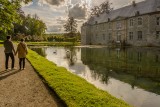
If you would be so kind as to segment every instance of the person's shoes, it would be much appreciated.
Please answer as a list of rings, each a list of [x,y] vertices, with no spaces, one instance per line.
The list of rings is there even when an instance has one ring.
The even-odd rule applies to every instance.
[[[10,71],[10,69],[5,69],[5,71]]]
[[[11,70],[16,70],[16,68],[12,68]]]
[[[8,68],[4,71],[10,71],[11,69],[12,68]]]
[[[25,68],[21,69],[24,70],[25,70]]]

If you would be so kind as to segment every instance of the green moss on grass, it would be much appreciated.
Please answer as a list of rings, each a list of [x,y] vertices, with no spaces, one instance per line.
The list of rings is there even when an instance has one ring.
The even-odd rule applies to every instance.
[[[43,57],[42,57],[35,52],[30,50],[29,49],[29,53],[27,57],[30,62],[39,74],[44,78],[47,83],[59,96],[67,105],[69,107],[131,107],[123,101],[116,98],[112,96],[106,92],[96,88],[95,86],[89,83],[85,80],[68,71],[64,68],[63,67],[59,67],[55,64],[54,63],[49,61]]]

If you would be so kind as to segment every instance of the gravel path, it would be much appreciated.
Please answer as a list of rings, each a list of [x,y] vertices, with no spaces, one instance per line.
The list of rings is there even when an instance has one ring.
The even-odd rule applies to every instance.
[[[26,60],[26,69],[21,71],[18,70],[18,59],[16,55],[15,59],[16,57],[15,67],[17,67],[17,70],[7,71],[6,73],[4,66],[5,68],[4,61],[5,63],[4,51],[3,47],[0,47],[0,107],[64,107],[60,100],[56,97],[55,97],[56,95],[46,86],[44,84],[37,74],[36,73],[30,63]],[[11,65],[10,63],[9,65]]]

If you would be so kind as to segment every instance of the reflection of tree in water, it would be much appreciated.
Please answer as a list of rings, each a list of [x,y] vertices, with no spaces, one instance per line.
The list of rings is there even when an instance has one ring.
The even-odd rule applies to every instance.
[[[65,48],[66,54],[65,58],[67,59],[70,66],[72,66],[76,63],[77,59],[76,52],[76,48],[72,47],[67,47]]]
[[[46,57],[46,48],[33,48],[31,47],[32,50],[36,52],[40,55],[44,57]]]
[[[99,51],[97,48],[96,50],[83,48],[81,53],[82,57],[81,55],[83,63],[84,64],[88,65],[88,66],[90,69],[92,78],[95,80],[99,80],[103,83],[108,84],[109,80],[109,74],[110,70],[106,67],[105,66],[106,62],[104,60],[104,55],[102,54],[107,54],[102,52],[104,51]],[[93,53],[97,52],[100,54],[95,54]],[[86,50],[88,51],[83,51]]]

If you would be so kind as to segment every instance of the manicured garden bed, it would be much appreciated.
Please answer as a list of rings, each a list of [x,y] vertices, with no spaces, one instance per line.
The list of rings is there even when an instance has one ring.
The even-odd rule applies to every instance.
[[[37,72],[43,77],[46,82],[58,95],[66,104],[69,107],[131,107],[123,101],[116,98],[112,96],[106,92],[101,90],[97,88],[93,85],[89,83],[85,80],[68,71],[64,68],[63,67],[59,67],[55,64],[53,62],[49,61],[43,57],[39,55],[35,52],[31,50],[29,50],[29,53],[27,57],[30,62]]]

